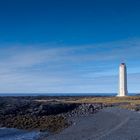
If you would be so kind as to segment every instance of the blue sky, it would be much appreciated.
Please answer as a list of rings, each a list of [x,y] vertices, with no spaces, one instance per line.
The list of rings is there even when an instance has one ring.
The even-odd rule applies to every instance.
[[[118,92],[118,69],[120,62],[126,62],[128,69],[128,88],[129,92],[134,92],[139,93],[140,91],[140,44],[140,0],[60,0],[62,1],[54,0],[1,0],[0,3],[0,93],[105,93]]]

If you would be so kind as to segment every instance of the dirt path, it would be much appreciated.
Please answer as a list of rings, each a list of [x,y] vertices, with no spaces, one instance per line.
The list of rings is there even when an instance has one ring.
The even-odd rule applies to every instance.
[[[129,111],[124,109],[114,108],[106,108],[95,114],[91,116],[85,117],[81,117],[77,118],[76,117],[75,124],[61,132],[60,134],[53,135],[48,137],[47,140],[119,140],[140,140],[140,114],[136,112]]]

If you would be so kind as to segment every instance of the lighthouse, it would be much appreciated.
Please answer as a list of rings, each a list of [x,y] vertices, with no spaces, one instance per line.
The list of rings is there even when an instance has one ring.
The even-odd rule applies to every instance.
[[[125,63],[121,63],[119,69],[119,91],[118,96],[126,96],[128,92],[127,89],[127,69]]]

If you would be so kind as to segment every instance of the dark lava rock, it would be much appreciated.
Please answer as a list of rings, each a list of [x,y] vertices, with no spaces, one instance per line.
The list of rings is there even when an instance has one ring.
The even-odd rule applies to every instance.
[[[30,98],[17,98],[13,97],[11,98],[0,98],[0,126],[3,127],[10,127],[24,129],[36,129],[42,131],[49,130],[47,131],[55,132],[59,131],[66,127],[68,127],[71,123],[69,120],[70,116],[71,117],[83,116],[92,114],[105,107],[110,106],[105,104],[99,103],[87,104],[65,103],[57,102],[53,103],[49,102],[50,103],[44,103],[36,102]]]

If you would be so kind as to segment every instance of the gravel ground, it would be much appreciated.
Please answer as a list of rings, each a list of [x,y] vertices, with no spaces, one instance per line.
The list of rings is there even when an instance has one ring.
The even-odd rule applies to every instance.
[[[78,117],[74,119],[74,124],[68,128],[64,130],[59,134],[52,135],[46,138],[46,140],[140,140],[140,113],[123,109],[117,108],[118,107],[114,107],[112,108],[106,108],[102,110],[95,114],[87,116]]]

